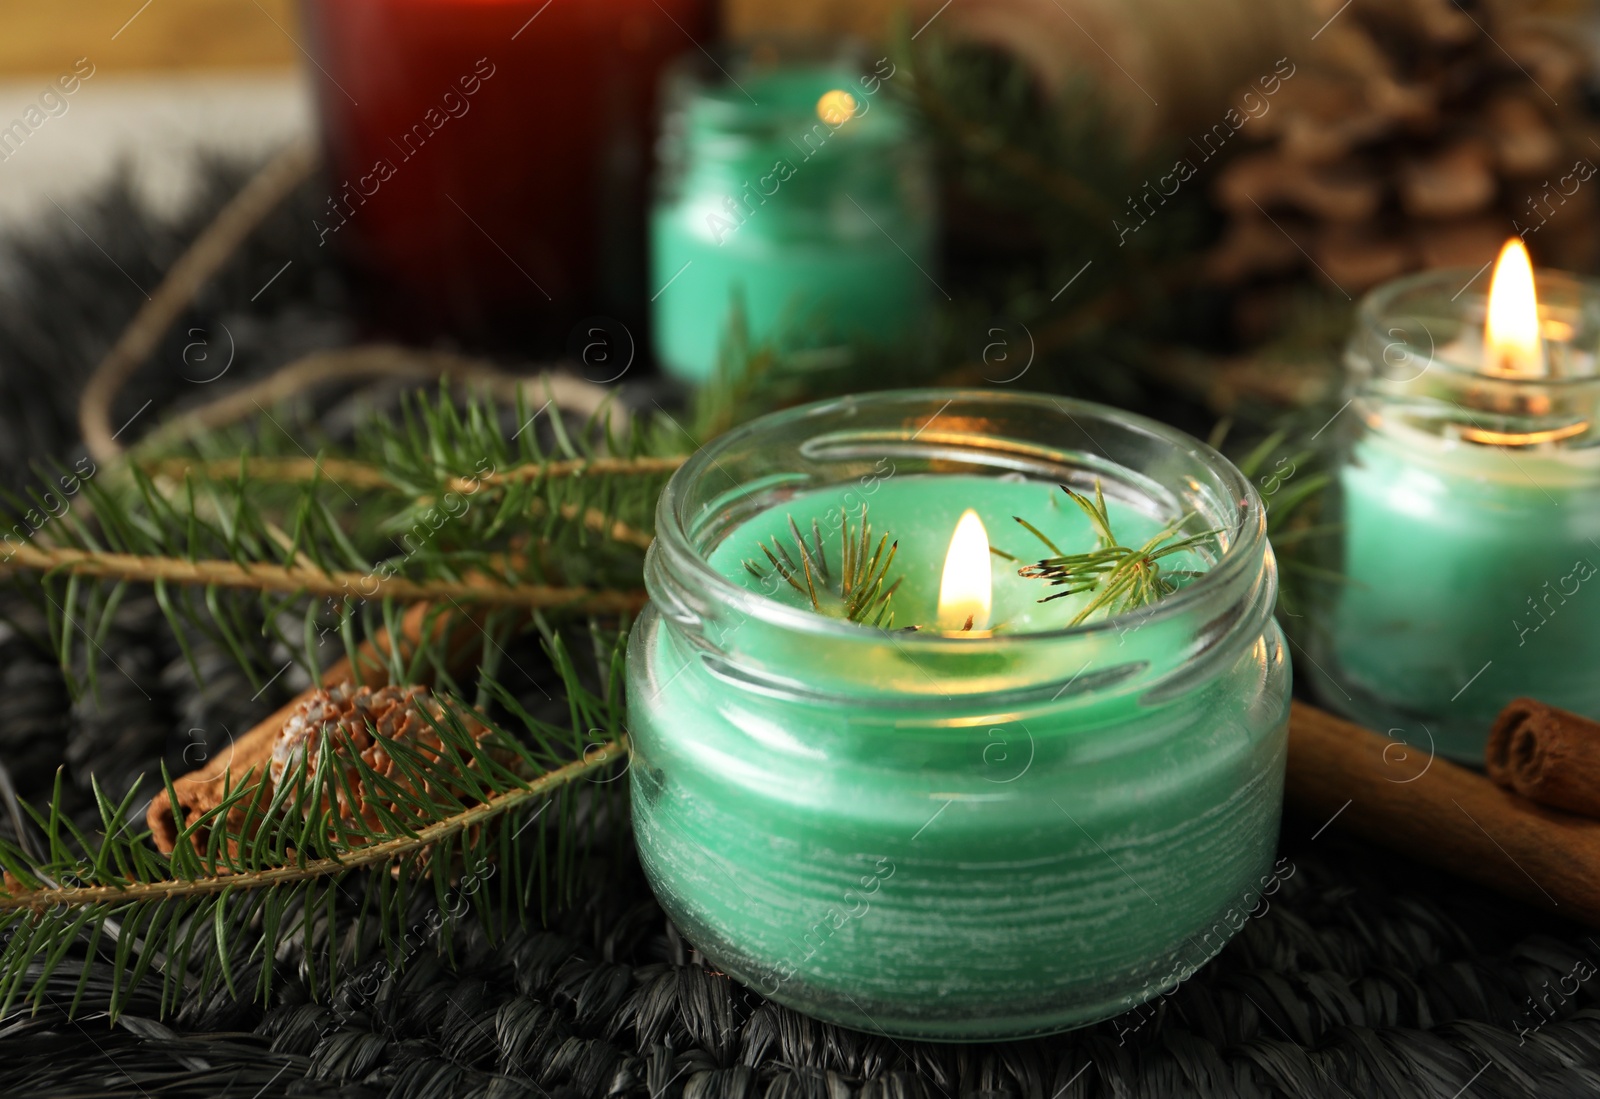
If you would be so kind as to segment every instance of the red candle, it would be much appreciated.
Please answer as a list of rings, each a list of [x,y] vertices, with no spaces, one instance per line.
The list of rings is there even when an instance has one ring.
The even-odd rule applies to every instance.
[[[659,72],[670,59],[711,35],[713,0],[308,0],[305,6],[324,130],[329,195],[314,224],[324,247],[338,248],[352,274],[362,313],[376,327],[421,339],[445,332],[468,340],[544,352],[564,345],[578,320],[602,314],[638,327],[644,311],[644,214]]]

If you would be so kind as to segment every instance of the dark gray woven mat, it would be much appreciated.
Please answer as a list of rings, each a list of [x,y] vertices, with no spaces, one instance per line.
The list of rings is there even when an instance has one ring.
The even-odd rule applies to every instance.
[[[937,1096],[1085,1099],[1092,1096],[1579,1096],[1600,1094],[1600,1018],[1586,982],[1566,997],[1560,983],[1600,954],[1582,933],[1326,835],[1287,849],[1294,876],[1214,963],[1156,1004],[1082,1032],[1021,1043],[957,1046],[898,1041],[823,1025],[771,1004],[704,966],[656,909],[631,858],[593,855],[583,903],[541,929],[493,946],[469,925],[449,961],[436,956],[420,908],[416,950],[397,971],[380,960],[351,975],[331,1004],[315,1002],[296,980],[265,1010],[221,996],[187,1004],[179,1018],[159,1024],[152,1001],[111,1029],[92,1013],[74,1024],[49,1011],[6,1030],[0,1084],[6,1095],[238,1095],[647,1097],[651,1099],[932,1099]],[[55,998],[64,1004],[72,989],[64,977]]]
[[[0,1020],[0,1096],[549,1096],[555,1099],[957,1099],[1218,1096],[1483,1098],[1600,1095],[1600,1014],[1594,1010],[1600,949],[1588,932],[1291,817],[1285,823],[1283,887],[1212,964],[1156,1004],[1080,1033],[1019,1043],[954,1047],[905,1042],[828,1027],[776,1006],[707,968],[661,916],[621,832],[582,861],[581,901],[536,928],[490,944],[469,916],[443,958],[429,930],[431,898],[417,898],[415,935],[398,968],[380,960],[349,976],[330,1004],[310,995],[303,943],[291,944],[278,961],[284,977],[268,1005],[219,994],[186,1000],[177,1016],[160,1020],[153,990],[112,1026],[102,1012],[110,970],[95,968],[77,1019],[64,1016],[78,977],[70,967],[54,980],[43,1009]],[[202,651],[203,680],[194,679],[148,603],[129,601],[105,645],[138,685],[105,676],[98,701],[71,705],[51,659],[14,636],[0,641],[0,758],[25,796],[39,798],[60,765],[87,811],[89,771],[120,788],[163,758],[180,770],[197,737],[206,753],[282,701],[282,687],[251,702],[223,653]],[[30,247],[11,249],[0,305],[0,482],[19,484],[30,460],[73,453],[76,388],[142,299],[127,280],[151,286],[209,211],[202,205],[189,225],[162,227],[143,218],[120,190]],[[119,407],[118,423],[150,401],[163,408],[204,398],[183,355],[189,329],[232,332],[240,378],[278,364],[314,344],[348,338],[338,286],[304,227],[316,198],[307,192],[265,229],[169,339]],[[269,296],[251,305],[248,297],[289,258],[297,261]],[[237,180],[219,171],[210,206]]]

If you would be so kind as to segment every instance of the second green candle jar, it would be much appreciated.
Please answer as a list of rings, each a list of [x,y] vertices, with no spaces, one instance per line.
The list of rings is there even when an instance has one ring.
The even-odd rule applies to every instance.
[[[894,1035],[949,1039],[1000,1038],[1050,1032],[1112,1016],[1175,985],[1215,953],[1270,886],[1284,774],[1289,667],[1272,611],[1277,580],[1259,499],[1239,472],[1205,445],[1147,420],[1093,405],[1019,395],[918,391],[845,399],[768,416],[717,440],[692,457],[663,494],[646,577],[653,603],[634,628],[628,661],[635,837],[657,897],[687,937],[722,969],[766,995],[822,1019]],[[815,517],[824,542],[838,548],[841,524],[862,514],[898,539],[899,607],[925,620],[957,518],[975,509],[1000,548],[1024,549],[1011,513],[1025,514],[1059,540],[1089,538],[1087,522],[1057,485],[1092,493],[1097,482],[1129,541],[1181,519],[1190,533],[1216,532],[1195,554],[1196,574],[1177,593],[1143,609],[1070,628],[1071,609],[1015,582],[1015,564],[993,557],[995,630],[898,632],[825,617],[755,582],[742,565],[753,547]]]
[[[929,159],[912,120],[891,93],[896,67],[886,58],[873,62],[844,48],[765,43],[726,55],[719,63],[692,56],[667,80],[657,197],[651,217],[652,318],[656,355],[665,371],[687,382],[704,382],[713,375],[722,345],[737,326],[754,344],[772,340],[789,349],[821,349],[844,345],[909,347],[925,335],[933,293],[934,214]]]
[[[1308,643],[1316,667],[1310,680],[1326,705],[1419,751],[1480,765],[1495,715],[1517,696],[1529,696],[1581,714],[1600,717],[1600,622],[1591,580],[1600,564],[1600,386],[1600,284],[1552,272],[1541,274],[1537,291],[1547,369],[1537,374],[1495,371],[1481,345],[1487,304],[1484,293],[1464,288],[1472,272],[1447,270],[1408,277],[1375,290],[1363,301],[1346,356],[1350,401],[1329,435],[1343,435],[1342,453],[1323,521],[1337,531],[1323,566],[1343,579],[1313,605]]]

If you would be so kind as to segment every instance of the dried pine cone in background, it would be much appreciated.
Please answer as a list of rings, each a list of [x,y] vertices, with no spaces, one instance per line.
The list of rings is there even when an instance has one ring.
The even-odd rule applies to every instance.
[[[374,830],[384,823],[379,806],[403,820],[409,813],[392,798],[367,787],[354,763],[354,756],[407,794],[433,800],[441,796],[462,797],[462,788],[456,784],[441,788],[425,781],[419,788],[406,769],[398,766],[386,748],[385,741],[398,742],[431,764],[442,759],[446,751],[435,727],[447,721],[442,708],[424,688],[384,686],[376,689],[345,684],[315,692],[295,709],[275,741],[267,769],[274,789],[303,765],[308,780],[317,773],[323,748],[335,753],[329,767],[341,769],[332,780],[340,820],[349,822],[359,819]],[[475,740],[481,740],[488,730],[476,722],[461,719]],[[458,758],[453,762],[464,770],[474,765],[469,758]]]
[[[1232,285],[1273,276],[1276,288],[1244,298],[1246,336],[1272,328],[1287,274],[1327,280],[1351,296],[1397,275],[1427,267],[1483,265],[1510,233],[1521,232],[1540,263],[1591,270],[1600,251],[1596,217],[1600,180],[1588,181],[1600,159],[1596,125],[1584,105],[1584,86],[1592,65],[1582,30],[1546,4],[1507,0],[1383,0],[1313,0],[1317,37],[1290,54],[1297,72],[1240,132],[1258,144],[1221,169],[1212,191],[1228,222],[1224,239],[1208,259],[1212,275]]]
[[[1222,118],[1236,88],[1271,70],[1274,62],[1308,34],[1306,0],[965,0],[940,14],[938,23],[949,35],[995,47],[1022,60],[1049,96],[1072,93],[1086,73],[1114,112],[1131,147],[1142,150],[1164,140],[1180,140]],[[944,0],[917,0],[913,23],[932,17]]]

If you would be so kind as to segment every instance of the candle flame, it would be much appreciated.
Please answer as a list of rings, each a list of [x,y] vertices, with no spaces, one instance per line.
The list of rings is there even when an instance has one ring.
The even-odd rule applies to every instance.
[[[1488,299],[1488,312],[1485,335],[1489,371],[1510,374],[1541,374],[1545,372],[1540,336],[1539,314],[1532,267],[1528,252],[1520,239],[1513,237],[1502,248],[1493,272]]]
[[[857,107],[856,101],[850,93],[841,89],[826,91],[819,99],[815,108],[818,117],[832,126],[840,126],[855,115]]]
[[[969,509],[962,514],[953,534],[942,575],[938,608],[938,625],[942,630],[982,630],[987,628],[991,609],[992,587],[989,542],[984,526],[975,510]]]

